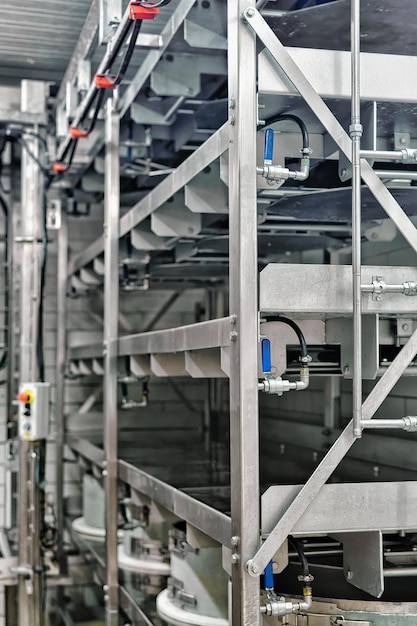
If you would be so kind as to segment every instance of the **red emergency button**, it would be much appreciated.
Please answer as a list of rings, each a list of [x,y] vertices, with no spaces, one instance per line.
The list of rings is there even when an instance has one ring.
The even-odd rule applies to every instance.
[[[33,393],[29,390],[24,390],[26,391],[21,391],[17,396],[17,400],[23,403],[28,404],[32,403],[34,399]]]

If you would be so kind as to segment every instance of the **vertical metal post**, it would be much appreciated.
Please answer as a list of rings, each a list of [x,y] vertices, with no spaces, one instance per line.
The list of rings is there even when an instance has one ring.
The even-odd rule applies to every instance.
[[[355,437],[360,437],[362,430],[361,424],[362,404],[362,325],[361,262],[361,177],[360,150],[362,131],[362,126],[360,122],[360,0],[351,0],[351,59],[352,81],[351,110],[351,124],[349,128],[352,145],[352,262],[353,284],[353,412],[353,429]]]
[[[57,342],[56,365],[55,418],[56,442],[56,502],[55,509],[60,542],[58,549],[58,557],[61,567],[63,566],[62,551],[62,539],[64,535],[63,484],[63,458],[64,436],[64,379],[66,360],[66,335],[67,301],[68,263],[68,220],[66,212],[61,211],[61,226],[58,233],[57,283]]]
[[[118,626],[118,576],[117,553],[117,523],[118,519],[117,490],[118,417],[117,406],[117,347],[119,296],[119,207],[120,203],[119,140],[119,118],[113,107],[113,100],[109,99],[106,108],[105,135],[105,158],[104,239],[105,267],[104,290],[104,389],[103,397],[104,403],[104,444],[106,457],[105,480],[106,506],[106,548],[107,578],[105,591],[106,595],[106,626]]]
[[[21,175],[21,209],[20,238],[17,245],[21,264],[20,299],[20,362],[19,373],[20,381],[37,381],[39,376],[37,358],[38,320],[40,297],[40,277],[42,242],[42,194],[43,176],[38,166],[25,148],[22,148]],[[35,466],[40,463],[40,442],[29,442],[21,441],[19,456],[19,490],[18,513],[19,543],[19,564],[20,570],[18,596],[19,626],[41,626],[43,620],[42,609],[42,566],[40,548],[40,492],[36,477],[37,472]],[[31,135],[25,135],[26,146],[39,159],[39,141]]]
[[[254,626],[260,623],[259,594],[259,578],[251,577],[245,567],[246,562],[253,556],[259,547],[260,527],[259,496],[258,403],[258,374],[257,273],[256,143],[256,41],[254,33],[242,21],[243,10],[254,5],[246,0],[232,0],[228,5],[229,44],[228,53],[229,77],[229,113],[230,133],[229,156],[229,211],[230,265],[229,283],[230,295],[230,313],[235,323],[231,325],[230,421],[231,439],[231,499],[233,564],[232,569],[232,626],[244,624]]]

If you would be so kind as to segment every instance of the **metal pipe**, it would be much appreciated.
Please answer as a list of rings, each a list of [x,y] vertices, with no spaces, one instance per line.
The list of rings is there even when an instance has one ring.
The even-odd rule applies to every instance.
[[[355,437],[361,437],[362,393],[362,318],[361,314],[362,304],[361,279],[361,179],[360,144],[362,133],[362,126],[360,122],[360,0],[351,0],[351,58],[352,80],[351,115],[351,123],[349,130],[352,143],[352,266],[353,288],[353,433]]]
[[[417,160],[417,150],[411,149],[402,149],[394,151],[368,150],[361,150],[360,153],[361,158],[371,159],[379,161],[393,161],[412,162]]]
[[[380,178],[385,179],[409,180],[417,180],[417,171],[410,172],[406,171],[384,170],[374,170],[375,174],[377,174]]]
[[[384,419],[362,420],[361,424],[362,428],[377,429],[400,429],[404,430],[408,432],[415,432],[417,429],[417,416],[407,416],[397,419]]]
[[[362,292],[367,293],[381,294],[390,293],[397,293],[402,294],[408,296],[413,296],[417,295],[417,283],[414,281],[407,281],[403,283],[397,284],[387,284],[382,281],[375,280],[372,284],[365,284],[361,286]]]
[[[383,572],[384,577],[389,578],[398,577],[417,576],[417,567],[413,567],[400,567],[393,569],[384,569]]]

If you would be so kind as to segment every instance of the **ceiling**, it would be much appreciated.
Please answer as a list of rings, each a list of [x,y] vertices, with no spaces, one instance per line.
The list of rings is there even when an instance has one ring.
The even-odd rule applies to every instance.
[[[91,0],[37,0],[33,2],[26,0],[0,0],[0,11],[1,36],[0,41],[0,84],[14,84],[22,78],[44,80],[55,82],[61,80],[75,47],[91,4]]]

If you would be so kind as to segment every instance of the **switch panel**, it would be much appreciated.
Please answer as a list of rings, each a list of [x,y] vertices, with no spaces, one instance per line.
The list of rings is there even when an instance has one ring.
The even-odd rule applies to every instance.
[[[32,382],[27,383],[21,383],[19,387],[19,393],[17,397],[18,402],[19,428],[19,437],[24,440],[31,441],[48,438],[49,430],[49,415],[50,387],[50,383]]]

